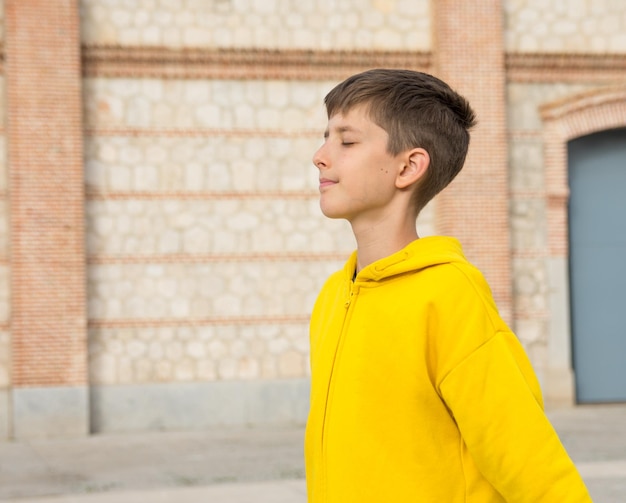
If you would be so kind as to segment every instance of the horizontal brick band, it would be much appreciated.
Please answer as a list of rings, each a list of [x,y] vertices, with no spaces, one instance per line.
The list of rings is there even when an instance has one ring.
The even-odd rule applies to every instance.
[[[594,82],[605,84],[609,81],[622,82],[626,71],[626,54],[619,54],[541,53],[509,53],[505,55],[507,80],[517,82],[569,82],[580,83],[581,81]]]
[[[164,47],[92,46],[87,45],[82,50],[84,74],[88,76],[120,77],[124,76],[187,79],[259,79],[306,80],[339,79],[356,72],[379,66],[427,70],[431,65],[430,53],[407,51],[330,51],[308,50],[276,50],[245,48],[237,49],[212,49],[192,48],[176,49]]]
[[[299,324],[308,323],[310,314],[302,314],[300,315],[262,316],[233,316],[197,318],[165,319],[117,319],[113,320],[93,319],[89,320],[88,327],[93,329],[104,328],[110,329],[129,328],[158,327],[167,327],[182,326],[189,327],[213,325],[244,325],[291,324]]]
[[[86,196],[88,200],[167,200],[206,200],[225,199],[229,200],[246,199],[315,199],[319,196],[317,192],[301,191],[245,191],[237,192],[215,191],[163,191],[109,192],[87,191]]]
[[[88,264],[92,265],[117,264],[141,264],[162,263],[195,264],[223,262],[274,262],[293,261],[304,262],[345,260],[351,252],[347,251],[343,253],[338,252],[326,253],[300,253],[296,252],[270,253],[226,254],[181,254],[127,255],[99,255],[88,257]]]
[[[284,129],[277,130],[267,129],[244,129],[240,128],[228,129],[203,128],[103,128],[85,128],[85,136],[148,137],[192,137],[196,138],[213,137],[248,138],[318,138],[322,139],[322,131],[319,129],[306,129],[302,130]]]
[[[82,49],[83,70],[84,76],[125,77],[146,77],[188,79],[194,78],[241,79],[283,79],[304,80],[339,79],[362,70],[377,66],[410,68],[430,72],[432,65],[432,55],[428,52],[396,51],[368,51],[274,50],[249,48],[233,49],[205,49],[199,48],[177,49],[162,47],[98,46],[84,45]],[[589,82],[623,81],[623,76],[626,71],[626,54],[562,53],[508,53],[505,57],[508,80],[518,82],[578,82],[582,79]],[[0,46],[0,72],[4,72],[4,48]]]

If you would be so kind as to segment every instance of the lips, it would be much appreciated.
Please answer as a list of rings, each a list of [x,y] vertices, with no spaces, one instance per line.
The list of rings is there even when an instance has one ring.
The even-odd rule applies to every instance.
[[[319,182],[319,186],[320,190],[327,187],[331,186],[337,183],[338,182],[328,179],[324,178],[320,178]]]

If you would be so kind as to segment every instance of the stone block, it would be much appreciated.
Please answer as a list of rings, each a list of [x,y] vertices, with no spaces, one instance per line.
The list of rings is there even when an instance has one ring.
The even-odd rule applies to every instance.
[[[309,392],[309,382],[307,378],[295,379],[254,381],[246,380],[236,380],[200,383],[156,383],[140,385],[108,386],[94,386],[91,391],[91,408],[93,433],[111,433],[154,430],[190,430],[225,425],[304,423],[308,412]]]
[[[89,434],[89,393],[86,387],[78,386],[74,387],[50,387],[12,388],[12,412],[13,438],[18,439],[25,439],[84,436]]]
[[[4,441],[9,439],[10,435],[10,421],[11,417],[10,408],[10,394],[8,388],[0,388],[0,443]]]

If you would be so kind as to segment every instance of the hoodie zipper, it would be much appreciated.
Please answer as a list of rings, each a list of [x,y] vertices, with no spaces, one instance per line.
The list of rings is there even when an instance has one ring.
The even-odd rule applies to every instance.
[[[341,327],[336,345],[329,377],[324,408],[324,412],[322,420],[321,443],[322,455],[322,459],[325,460],[325,447],[326,427],[330,396],[333,386],[333,378],[343,345],[345,337],[345,331],[348,319],[351,313],[350,309],[353,304],[353,298],[358,291],[358,288],[354,282],[350,281],[344,304],[345,310]],[[323,462],[322,492],[323,496],[323,502],[326,498],[327,482],[326,463]]]

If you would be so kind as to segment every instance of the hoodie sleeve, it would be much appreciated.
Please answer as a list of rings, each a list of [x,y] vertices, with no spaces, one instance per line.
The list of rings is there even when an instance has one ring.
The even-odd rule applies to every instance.
[[[439,386],[441,395],[452,413],[471,457],[484,476],[503,496],[508,503],[589,503],[591,499],[583,482],[543,410],[538,384],[524,351],[512,332],[502,330],[468,355],[449,372]]]

